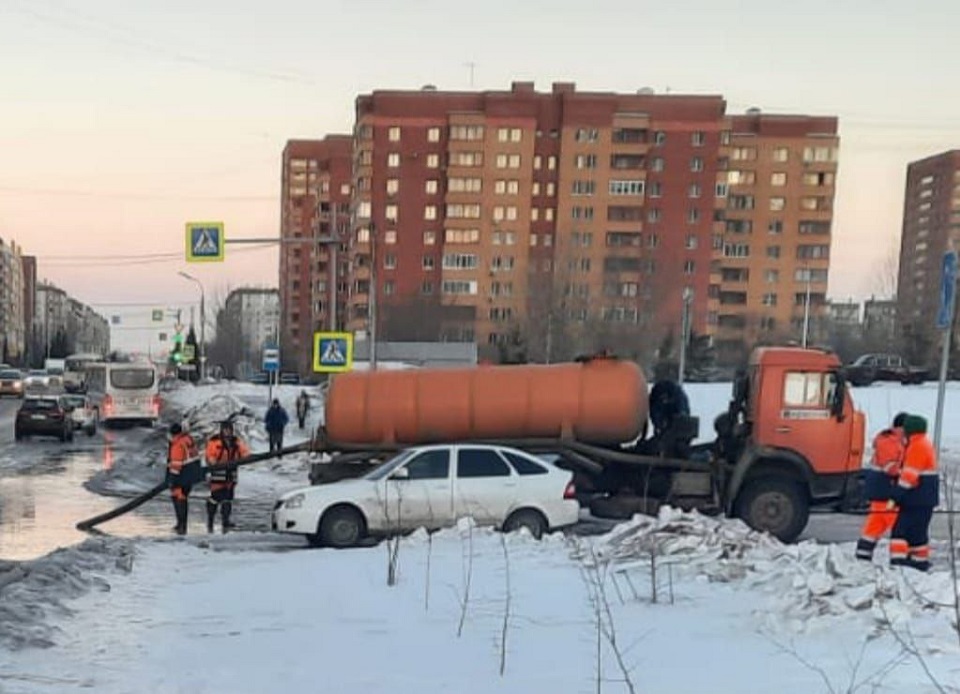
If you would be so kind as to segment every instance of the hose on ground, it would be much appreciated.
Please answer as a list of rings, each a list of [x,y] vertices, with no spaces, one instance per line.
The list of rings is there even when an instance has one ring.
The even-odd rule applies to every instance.
[[[166,479],[149,490],[111,510],[77,523],[75,527],[82,531],[88,531],[101,524],[125,514],[139,507],[168,488],[169,483]],[[229,464],[227,469],[235,469],[240,467],[289,454],[304,452],[310,450],[310,441],[276,451],[253,454]],[[205,475],[209,472],[209,468],[203,468]]]

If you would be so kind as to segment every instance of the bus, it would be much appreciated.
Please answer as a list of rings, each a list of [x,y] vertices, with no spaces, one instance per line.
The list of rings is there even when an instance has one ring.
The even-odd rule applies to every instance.
[[[79,353],[68,356],[65,360],[63,376],[64,386],[67,392],[84,392],[86,389],[86,369],[89,364],[102,361],[104,356],[94,353]]]
[[[86,388],[92,404],[97,410],[99,421],[105,426],[121,422],[143,423],[153,426],[159,421],[161,401],[159,393],[159,380],[156,367],[148,362],[96,362],[87,364],[86,373]]]

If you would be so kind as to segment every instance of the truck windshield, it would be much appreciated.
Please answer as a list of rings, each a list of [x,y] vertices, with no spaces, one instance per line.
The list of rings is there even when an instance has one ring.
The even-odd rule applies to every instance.
[[[395,456],[365,475],[363,479],[370,480],[379,480],[385,477],[411,457],[413,451],[407,450]]]

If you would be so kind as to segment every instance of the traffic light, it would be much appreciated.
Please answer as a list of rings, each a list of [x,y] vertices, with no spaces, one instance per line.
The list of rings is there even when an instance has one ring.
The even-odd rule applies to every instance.
[[[184,337],[182,333],[183,326],[177,325],[175,328],[175,333],[173,336],[173,340],[174,346],[169,356],[174,365],[180,365],[183,361],[183,349]]]

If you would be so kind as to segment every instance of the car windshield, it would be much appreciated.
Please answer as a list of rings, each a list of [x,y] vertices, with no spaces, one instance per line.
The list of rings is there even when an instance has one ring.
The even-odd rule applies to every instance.
[[[412,455],[414,451],[410,450],[406,450],[385,462],[364,476],[363,479],[370,480],[378,480],[382,479],[388,475],[394,470],[408,460]]]
[[[85,398],[82,396],[67,396],[63,398],[65,403],[74,408],[85,408]]]
[[[57,401],[49,399],[28,399],[23,404],[23,409],[28,410],[52,410],[56,408],[58,404]]]
[[[113,369],[110,373],[110,380],[112,387],[119,389],[148,389],[154,384],[155,376],[153,369],[133,368],[124,368],[122,369]]]
[[[13,379],[17,379],[21,378],[20,372],[11,370],[7,371],[0,371],[0,379],[8,380]]]
[[[48,375],[46,371],[38,370],[31,370],[28,375],[32,376],[43,377]]]

